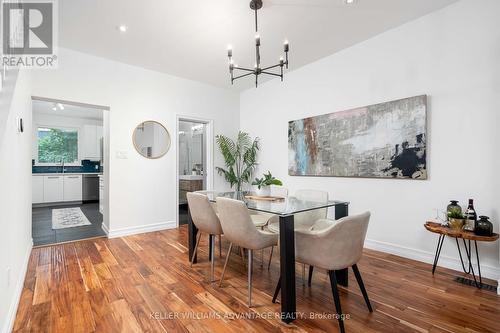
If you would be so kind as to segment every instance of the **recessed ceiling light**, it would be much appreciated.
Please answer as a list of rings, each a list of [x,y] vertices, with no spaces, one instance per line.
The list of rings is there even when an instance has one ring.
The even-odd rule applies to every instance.
[[[127,26],[125,25],[120,25],[117,27],[120,32],[126,32],[127,30]]]
[[[356,1],[357,0],[344,0],[344,3],[348,5],[354,4]]]

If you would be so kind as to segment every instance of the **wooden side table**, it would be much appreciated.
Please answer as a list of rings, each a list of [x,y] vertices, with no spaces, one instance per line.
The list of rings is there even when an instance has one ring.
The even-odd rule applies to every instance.
[[[498,240],[499,235],[495,233],[491,236],[479,236],[470,231],[458,230],[452,229],[435,222],[426,222],[423,226],[429,231],[440,235],[439,237],[432,270],[432,274],[434,274],[437,265],[444,240],[446,236],[455,238],[456,243],[463,270],[467,274],[472,275],[474,285],[481,290],[484,287],[488,286],[488,289],[496,290],[496,287],[487,285],[482,283],[482,279],[480,267],[479,252],[478,253],[477,241],[492,242]],[[472,250],[471,241],[473,241],[476,257],[478,274],[476,276],[471,259],[472,255]],[[463,260],[462,253],[460,246],[459,239],[462,239],[463,244],[468,263],[468,265],[465,265]],[[473,281],[469,279],[457,278],[457,281],[466,284],[471,285]]]

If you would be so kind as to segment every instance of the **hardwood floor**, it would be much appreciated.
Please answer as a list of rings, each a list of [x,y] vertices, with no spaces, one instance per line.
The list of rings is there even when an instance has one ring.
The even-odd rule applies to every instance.
[[[14,327],[15,332],[218,332],[338,332],[336,320],[314,318],[310,314],[331,315],[335,310],[327,276],[323,271],[315,271],[312,288],[302,285],[301,266],[297,265],[297,309],[304,317],[295,321],[293,325],[285,325],[279,319],[279,304],[272,304],[271,299],[279,274],[276,250],[270,272],[259,264],[260,255],[255,254],[253,306],[250,310],[246,305],[247,279],[244,263],[238,255],[232,254],[223,286],[207,282],[209,270],[207,238],[203,237],[199,253],[199,263],[189,268],[186,245],[187,227],[114,239],[97,239],[33,249]],[[374,309],[373,314],[368,312],[352,273],[348,287],[340,289],[343,312],[351,317],[346,322],[346,332],[500,332],[500,297],[494,293],[459,284],[453,281],[456,272],[439,268],[433,278],[430,265],[367,249],[359,266]],[[216,277],[220,277],[223,262],[217,254]],[[222,317],[215,317],[213,313],[228,314]],[[239,315],[248,316],[242,319],[234,319]],[[223,254],[228,245],[223,243]]]

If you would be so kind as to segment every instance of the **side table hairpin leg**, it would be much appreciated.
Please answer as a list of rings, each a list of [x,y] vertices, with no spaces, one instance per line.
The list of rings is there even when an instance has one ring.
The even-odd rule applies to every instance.
[[[458,251],[462,267],[464,273],[469,274],[471,273],[471,267],[469,252],[467,251],[467,247],[464,239],[461,240],[463,240],[465,249],[466,249],[468,261],[468,269],[465,268],[465,266],[461,252],[459,243],[458,238],[455,238]],[[469,244],[469,249],[470,247],[470,240],[468,240]]]
[[[476,259],[478,268],[478,276],[476,276],[472,262],[471,258],[472,256],[472,245],[470,240],[468,240],[468,245],[463,238],[463,243],[465,250],[468,262],[468,269],[466,269],[463,260],[460,247],[458,240],[456,241],[460,259],[463,269],[466,274],[471,274],[475,285],[479,289],[481,289],[483,285],[480,267],[480,263],[478,251],[477,243],[474,239],[474,246],[476,255]]]
[[[434,274],[439,258],[441,250],[445,237],[445,235],[441,234],[439,235],[438,244],[436,250],[433,266],[432,270],[432,274]]]

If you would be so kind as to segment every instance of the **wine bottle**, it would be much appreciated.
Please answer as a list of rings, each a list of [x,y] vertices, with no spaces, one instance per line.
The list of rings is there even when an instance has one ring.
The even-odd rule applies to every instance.
[[[474,231],[477,219],[477,214],[474,208],[473,201],[473,199],[469,199],[469,203],[465,214],[466,221],[465,223],[464,230],[470,231]]]

